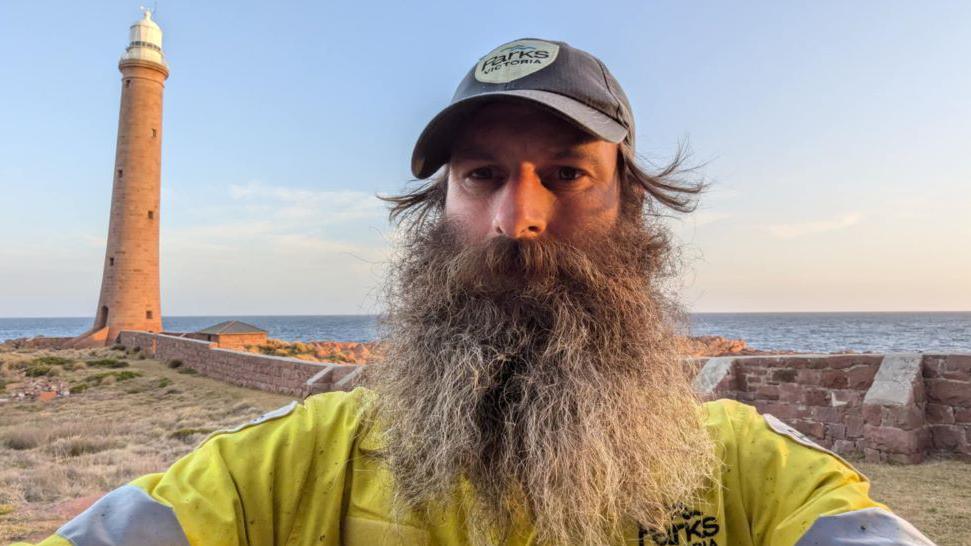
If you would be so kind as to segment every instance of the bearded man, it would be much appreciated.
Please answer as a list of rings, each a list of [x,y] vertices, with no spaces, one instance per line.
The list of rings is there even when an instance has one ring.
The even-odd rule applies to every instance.
[[[367,370],[364,389],[309,397],[243,427],[215,435],[163,473],[143,477],[111,493],[57,532],[43,545],[373,545],[377,544],[642,545],[929,545],[929,539],[868,496],[868,480],[843,461],[771,417],[729,400],[700,404],[692,390],[672,326],[677,307],[661,289],[669,268],[669,237],[656,219],[659,206],[688,212],[700,187],[675,180],[677,164],[652,176],[635,159],[633,114],[621,87],[598,58],[561,42],[523,38],[499,47],[479,60],[461,83],[451,104],[429,123],[414,149],[412,170],[425,185],[389,201],[406,237],[390,271],[384,359]]]

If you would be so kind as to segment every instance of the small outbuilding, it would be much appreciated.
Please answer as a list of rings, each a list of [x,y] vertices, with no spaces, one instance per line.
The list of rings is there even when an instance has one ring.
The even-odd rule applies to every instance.
[[[232,320],[219,323],[193,333],[190,337],[215,343],[219,348],[242,349],[249,345],[258,345],[265,344],[267,340],[267,331],[250,324],[240,321]]]

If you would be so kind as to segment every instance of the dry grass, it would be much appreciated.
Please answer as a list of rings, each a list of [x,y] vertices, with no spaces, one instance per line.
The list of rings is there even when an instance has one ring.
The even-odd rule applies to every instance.
[[[288,397],[235,387],[206,378],[182,373],[180,367],[104,349],[95,351],[49,351],[30,353],[0,353],[0,382],[15,383],[28,368],[44,366],[57,370],[57,378],[88,387],[78,394],[48,402],[0,403],[0,543],[24,539],[37,540],[46,536],[74,514],[73,499],[98,496],[143,474],[162,470],[191,449],[213,430],[230,427],[289,402]],[[873,480],[873,496],[910,521],[941,546],[971,546],[971,464],[954,461],[937,461],[915,466],[899,466],[858,463],[858,467]],[[119,372],[142,374],[119,381]],[[103,361],[108,359],[128,361],[128,367]]]
[[[940,546],[971,546],[971,463],[950,460],[926,462],[920,465],[890,465],[858,463],[856,467],[873,481],[871,494],[876,500],[886,503],[898,514],[909,521]]]
[[[143,474],[163,470],[215,430],[232,427],[287,403],[290,397],[235,387],[199,376],[186,375],[153,360],[133,358],[117,351],[103,349],[82,351],[48,351],[29,353],[0,353],[0,380],[10,384],[0,390],[10,390],[31,370],[46,367],[69,385],[86,386],[77,394],[47,402],[7,402],[0,405],[0,544],[23,539],[37,540],[49,534],[73,515],[72,500],[100,495]]]

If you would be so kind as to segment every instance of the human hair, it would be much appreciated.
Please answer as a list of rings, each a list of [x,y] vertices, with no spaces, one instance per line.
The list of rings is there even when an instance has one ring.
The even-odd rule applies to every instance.
[[[691,212],[696,208],[698,196],[708,187],[704,181],[691,179],[694,168],[685,166],[688,155],[685,145],[680,144],[672,161],[652,173],[646,162],[638,157],[629,141],[625,139],[619,146],[618,153],[617,170],[621,185],[622,213],[626,215],[658,215],[664,207],[683,214]],[[447,190],[449,172],[447,165],[418,186],[396,195],[378,195],[379,199],[390,203],[389,219],[393,222],[408,228],[420,229],[430,221],[436,220],[444,209]]]

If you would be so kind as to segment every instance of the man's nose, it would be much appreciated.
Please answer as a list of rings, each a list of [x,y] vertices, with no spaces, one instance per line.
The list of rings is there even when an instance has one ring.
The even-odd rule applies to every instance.
[[[513,173],[500,190],[494,210],[493,228],[496,235],[503,235],[514,239],[538,237],[545,231],[552,207],[553,196],[537,174],[531,167],[526,166]]]

